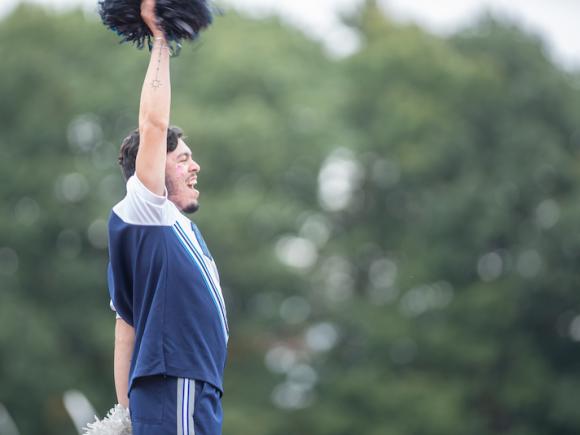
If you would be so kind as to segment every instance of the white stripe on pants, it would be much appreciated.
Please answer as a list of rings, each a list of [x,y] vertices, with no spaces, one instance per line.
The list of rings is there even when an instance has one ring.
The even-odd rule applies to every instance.
[[[177,428],[177,435],[195,435],[194,420],[193,418],[195,401],[195,390],[196,384],[195,380],[184,378],[178,378],[177,381]]]

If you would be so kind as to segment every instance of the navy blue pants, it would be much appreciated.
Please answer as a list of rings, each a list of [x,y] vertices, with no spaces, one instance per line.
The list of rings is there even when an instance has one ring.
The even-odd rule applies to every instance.
[[[211,384],[191,379],[166,376],[161,375],[139,378],[135,382],[130,393],[130,410],[133,435],[221,435],[222,419],[221,392]]]

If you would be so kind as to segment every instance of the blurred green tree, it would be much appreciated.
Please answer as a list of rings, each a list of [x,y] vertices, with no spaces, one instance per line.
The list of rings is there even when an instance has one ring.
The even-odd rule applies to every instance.
[[[361,36],[361,50],[343,61],[329,58],[318,44],[274,19],[254,20],[227,13],[202,38],[173,61],[173,122],[184,129],[201,168],[202,208],[195,217],[219,265],[231,319],[232,335],[226,382],[224,432],[256,435],[451,434],[567,435],[580,431],[580,417],[576,411],[580,328],[577,264],[580,242],[574,228],[580,217],[578,164],[580,99],[579,77],[561,71],[549,60],[540,41],[508,23],[484,17],[479,24],[445,40],[414,27],[394,24],[370,1],[347,21]],[[119,141],[136,125],[138,100],[147,54],[121,44],[91,15],[75,12],[55,14],[38,7],[22,6],[0,22],[0,170],[3,176],[0,188],[0,397],[23,433],[72,434],[74,429],[61,403],[64,390],[81,389],[102,413],[113,404],[112,361],[113,320],[106,291],[106,222],[110,207],[123,196],[123,183],[115,162]]]
[[[375,2],[369,2],[359,15],[348,20],[362,35],[362,50],[342,63],[348,80],[342,114],[345,142],[327,158],[322,170],[328,182],[320,184],[326,219],[333,231],[311,276],[319,299],[326,300],[329,339],[340,336],[333,351],[312,361],[320,376],[315,402],[277,432],[331,434],[557,434],[571,434],[578,431],[578,417],[573,411],[577,398],[579,328],[577,278],[574,265],[580,253],[573,222],[578,222],[578,126],[580,95],[577,78],[558,69],[548,60],[541,42],[508,23],[484,17],[479,24],[447,40],[435,38],[412,26],[398,26],[383,16]]]

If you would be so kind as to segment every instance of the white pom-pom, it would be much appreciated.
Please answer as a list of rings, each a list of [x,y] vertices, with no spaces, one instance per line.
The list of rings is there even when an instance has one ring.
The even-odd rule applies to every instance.
[[[89,423],[83,432],[83,435],[130,435],[132,434],[129,410],[118,403],[109,411],[106,417],[101,420],[95,417],[95,422]]]

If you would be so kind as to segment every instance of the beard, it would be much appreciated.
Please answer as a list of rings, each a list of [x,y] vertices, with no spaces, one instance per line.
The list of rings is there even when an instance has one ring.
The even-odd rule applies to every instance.
[[[195,202],[193,202],[180,210],[183,211],[181,212],[188,214],[192,214],[199,210],[199,203]]]
[[[196,212],[199,208],[199,203],[195,200],[185,205],[181,205],[171,199],[178,195],[177,193],[179,190],[174,183],[170,178],[166,177],[165,182],[167,190],[168,199],[171,200],[182,213],[191,214]]]

